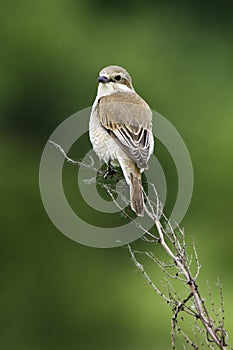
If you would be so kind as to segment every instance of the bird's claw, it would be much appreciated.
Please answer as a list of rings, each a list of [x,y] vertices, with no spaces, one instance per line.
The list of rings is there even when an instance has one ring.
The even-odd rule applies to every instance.
[[[110,178],[110,179],[116,177],[117,172],[112,165],[109,164],[106,171],[103,175],[104,180],[105,179]]]

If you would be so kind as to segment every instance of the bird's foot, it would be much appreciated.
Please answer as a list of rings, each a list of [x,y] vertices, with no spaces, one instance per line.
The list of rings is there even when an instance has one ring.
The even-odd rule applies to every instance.
[[[106,179],[118,178],[117,177],[117,172],[113,166],[109,163],[105,173],[103,174],[103,178]]]

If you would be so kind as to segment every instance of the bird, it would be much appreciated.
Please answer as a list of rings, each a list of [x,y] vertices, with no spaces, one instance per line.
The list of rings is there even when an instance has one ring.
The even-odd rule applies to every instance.
[[[144,216],[144,200],[141,176],[144,170],[148,168],[148,161],[154,149],[154,139],[152,131],[152,112],[148,104],[136,92],[133,86],[131,77],[125,68],[115,65],[110,65],[101,70],[98,77],[98,84],[97,95],[93,104],[91,111],[89,123],[89,136],[93,149],[99,158],[107,164],[110,170],[117,166],[121,167],[125,179],[129,187],[131,209],[139,216]]]

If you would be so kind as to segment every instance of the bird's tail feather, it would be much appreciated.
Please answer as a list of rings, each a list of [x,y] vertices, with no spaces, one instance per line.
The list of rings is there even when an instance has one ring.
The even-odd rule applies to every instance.
[[[130,197],[131,207],[134,212],[139,216],[143,216],[144,214],[144,201],[142,189],[141,179],[141,175],[140,173],[136,175],[134,173],[130,173]]]

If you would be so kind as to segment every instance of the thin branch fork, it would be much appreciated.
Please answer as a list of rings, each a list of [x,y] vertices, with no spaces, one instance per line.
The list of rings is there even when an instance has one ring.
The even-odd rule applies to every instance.
[[[206,307],[205,303],[200,294],[196,282],[201,267],[199,263],[196,249],[193,247],[195,260],[197,265],[197,270],[195,276],[193,277],[190,269],[192,261],[188,261],[186,251],[186,244],[183,230],[179,229],[178,233],[180,236],[177,235],[170,222],[163,213],[163,208],[161,204],[154,184],[148,183],[151,185],[155,195],[155,202],[150,199],[144,191],[144,194],[148,207],[145,204],[145,211],[156,227],[159,236],[155,236],[149,232],[139,223],[133,221],[144,234],[145,242],[150,243],[160,243],[166,253],[172,260],[174,264],[164,265],[152,255],[148,253],[145,254],[155,262],[164,272],[167,267],[175,266],[182,277],[176,279],[187,286],[190,291],[187,297],[182,301],[177,294],[175,289],[171,290],[175,294],[175,298],[170,292],[168,297],[157,287],[143,267],[136,258],[135,253],[129,244],[128,247],[132,260],[136,267],[142,273],[146,280],[156,293],[162,297],[166,302],[172,306],[173,312],[173,316],[171,321],[172,325],[172,343],[173,349],[176,349],[175,344],[175,329],[177,324],[178,314],[181,312],[185,312],[194,317],[196,323],[199,319],[201,324],[197,325],[197,329],[202,335],[205,328],[206,336],[205,342],[209,348],[214,350],[217,347],[222,350],[232,349],[227,343],[227,333],[224,328],[224,313],[222,288],[220,288],[222,319],[218,324],[210,317],[210,313]],[[68,162],[90,169],[97,173],[95,166],[94,161],[91,156],[89,165],[79,161],[75,161],[67,156],[63,148],[55,142],[51,141],[49,142],[60,151]],[[178,331],[184,338],[186,342],[194,349],[198,349],[198,346],[190,340],[190,339],[179,326]],[[120,210],[125,211],[117,202],[109,189],[105,187],[114,202]],[[167,227],[169,228],[170,233],[168,233],[161,223],[161,218],[165,219]],[[118,193],[126,204],[128,206],[128,202],[122,193]],[[186,304],[191,300],[195,303],[191,307]],[[204,330],[200,327],[202,323]],[[172,277],[167,273],[168,278]]]
[[[193,297],[198,317],[202,323],[206,330],[208,337],[222,350],[227,350],[227,345],[223,340],[222,334],[219,339],[218,335],[219,329],[214,328],[208,312],[205,307],[205,305],[199,293],[197,285],[194,278],[192,278],[190,271],[181,259],[175,255],[167,244],[164,237],[163,228],[161,223],[159,219],[154,216],[148,209],[149,208],[145,207],[145,211],[147,214],[153,221],[157,229],[158,235],[159,233],[160,243],[163,248],[173,261],[184,277],[187,283],[191,290],[190,298]]]

